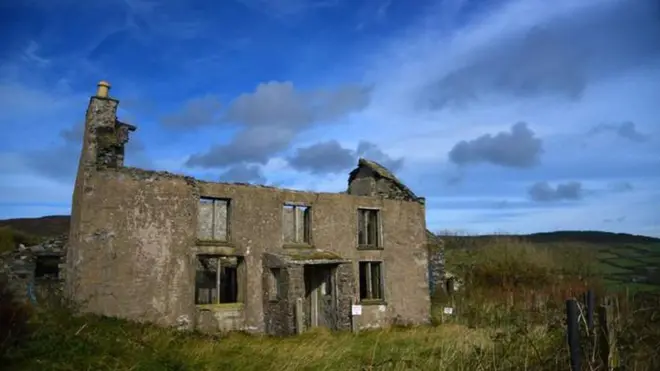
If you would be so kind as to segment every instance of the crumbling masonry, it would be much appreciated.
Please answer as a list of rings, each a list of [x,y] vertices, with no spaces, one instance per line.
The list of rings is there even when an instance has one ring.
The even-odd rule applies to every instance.
[[[217,331],[240,330],[281,335],[296,333],[301,310],[304,328],[323,326],[334,330],[349,329],[351,325],[351,306],[358,303],[363,310],[356,323],[362,328],[385,326],[394,323],[425,324],[430,318],[429,271],[424,199],[416,196],[387,170],[374,162],[362,159],[350,175],[347,193],[314,193],[243,184],[213,183],[174,174],[123,167],[124,146],[135,127],[120,122],[116,116],[118,101],[108,96],[109,84],[101,81],[96,96],[91,97],[87,112],[82,149],[73,197],[70,235],[66,258],[65,293],[80,305],[83,311],[183,328]]]

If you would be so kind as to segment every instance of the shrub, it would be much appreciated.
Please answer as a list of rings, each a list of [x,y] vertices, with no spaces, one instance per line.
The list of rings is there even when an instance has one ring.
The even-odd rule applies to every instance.
[[[445,259],[452,264],[451,270],[455,270],[457,274],[465,280],[466,284],[473,287],[492,288],[500,288],[535,287],[549,285],[560,280],[564,271],[556,253],[547,248],[539,247],[520,238],[498,236],[480,240],[478,244],[474,244],[470,246],[450,249]]]
[[[33,245],[39,243],[41,239],[27,234],[20,231],[17,231],[8,226],[0,227],[0,253],[14,250],[19,244],[29,245]]]

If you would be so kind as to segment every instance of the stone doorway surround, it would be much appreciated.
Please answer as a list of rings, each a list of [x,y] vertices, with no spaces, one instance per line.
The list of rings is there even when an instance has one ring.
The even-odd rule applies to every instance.
[[[264,253],[264,314],[267,333],[274,335],[292,335],[316,327],[325,327],[331,330],[350,330],[350,310],[354,294],[354,278],[352,262],[334,253],[315,249],[297,249],[293,251],[286,250],[279,253]],[[301,303],[303,308],[296,308]],[[297,319],[302,315],[302,321]],[[302,329],[298,328],[302,322]]]

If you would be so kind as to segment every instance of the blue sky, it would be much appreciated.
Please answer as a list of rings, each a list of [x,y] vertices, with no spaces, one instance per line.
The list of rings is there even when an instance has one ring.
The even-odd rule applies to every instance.
[[[592,229],[660,236],[660,5],[654,0],[508,0],[231,0],[200,2],[173,0],[74,1],[70,0],[11,0],[0,3],[3,41],[0,45],[0,123],[5,139],[0,142],[0,218],[68,214],[86,104],[99,80],[111,81],[111,95],[120,100],[119,119],[139,126],[128,145],[127,164],[193,175],[206,180],[243,181],[318,191],[340,191],[346,189],[347,175],[361,155],[388,166],[417,193],[427,197],[427,220],[430,230],[466,233],[523,233],[564,229]]]

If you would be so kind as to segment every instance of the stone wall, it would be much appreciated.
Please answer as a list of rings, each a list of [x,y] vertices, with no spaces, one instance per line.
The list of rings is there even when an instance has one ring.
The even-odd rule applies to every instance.
[[[295,333],[295,297],[293,303],[290,302],[290,285],[291,279],[290,268],[270,265],[264,260],[263,283],[265,288],[263,296],[265,332],[269,334],[280,335],[291,335]],[[279,272],[278,282],[273,282],[274,278],[270,270],[278,268]],[[275,291],[275,285],[280,285],[280,296],[277,297]]]
[[[196,314],[194,306],[194,275],[196,263],[193,253],[198,198],[195,184],[187,178],[164,173],[143,171],[137,169],[121,168],[96,172],[86,183],[80,204],[76,206],[79,216],[76,222],[72,221],[67,260],[67,270],[71,273],[67,283],[72,298],[80,304],[81,310],[100,314],[175,326],[179,317],[194,318]]]
[[[337,310],[340,316],[338,316],[337,327],[338,330],[351,330],[351,307],[354,303],[354,296],[350,295],[342,295],[341,292],[337,299]],[[350,264],[340,264],[336,270],[337,287],[342,288],[344,292],[356,292],[356,277]]]
[[[19,300],[33,300],[43,297],[43,293],[55,294],[62,293],[65,276],[65,260],[67,236],[62,236],[49,239],[39,244],[27,247],[21,244],[13,251],[6,252],[0,255],[0,275],[8,278],[10,288],[16,295]]]
[[[429,273],[429,291],[431,296],[433,297],[437,289],[444,289],[445,285],[444,285],[446,277],[445,264],[445,252],[443,240],[429,232],[428,235],[429,246],[428,244],[429,253],[428,251],[429,261],[428,265]]]
[[[357,172],[352,176],[348,188],[348,193],[354,195],[377,197],[383,197],[394,200],[417,201],[416,197],[412,196],[406,191],[397,186],[391,179],[382,176],[369,167],[364,166],[359,168]]]

